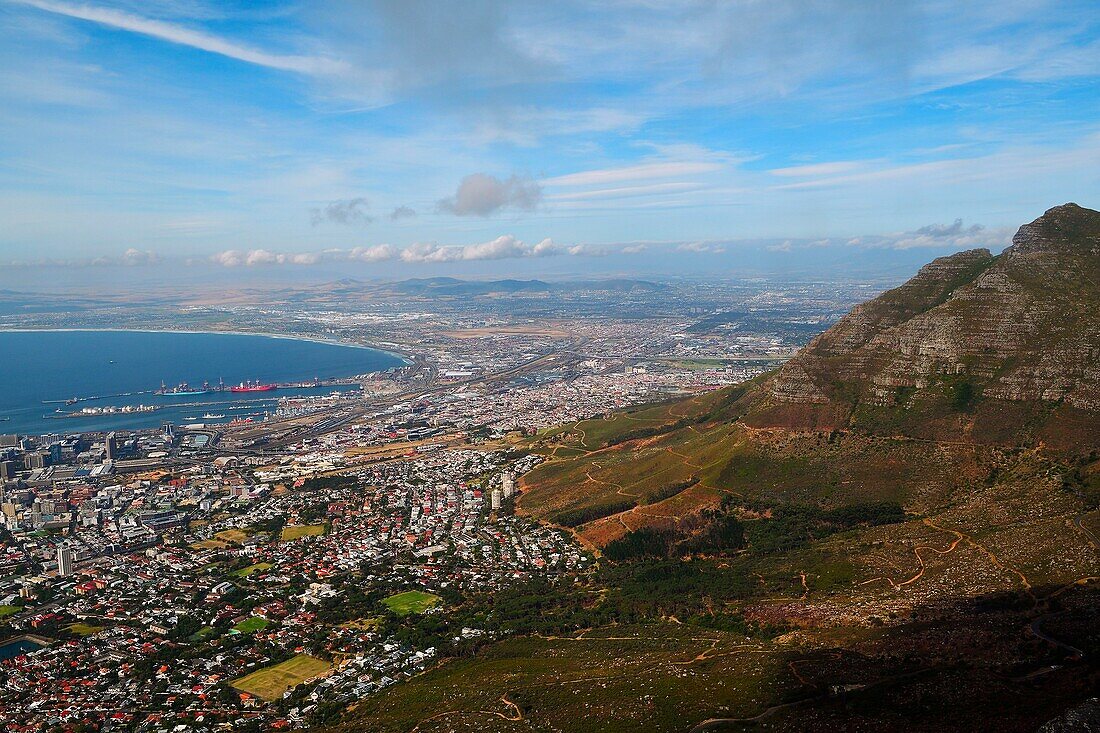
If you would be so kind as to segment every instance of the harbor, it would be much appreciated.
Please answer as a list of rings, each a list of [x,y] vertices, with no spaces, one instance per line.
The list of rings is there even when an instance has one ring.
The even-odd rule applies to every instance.
[[[104,331],[0,332],[0,348],[13,355],[36,355],[33,370],[23,358],[10,359],[1,367],[7,389],[0,396],[0,419],[6,433],[68,433],[73,431],[152,428],[164,423],[202,422],[203,414],[226,414],[226,421],[247,412],[254,421],[278,408],[278,398],[315,395],[357,389],[367,374],[400,366],[401,360],[383,352],[318,342],[247,335]]]

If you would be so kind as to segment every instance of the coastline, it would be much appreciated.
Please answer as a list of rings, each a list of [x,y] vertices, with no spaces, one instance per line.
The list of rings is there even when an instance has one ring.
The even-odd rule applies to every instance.
[[[162,333],[210,335],[252,336],[308,342],[326,345],[370,350],[385,354],[401,360],[407,365],[414,363],[410,355],[400,353],[391,347],[383,348],[370,344],[340,341],[315,337],[252,331],[228,330],[213,330],[130,328],[108,327],[99,328],[41,327],[20,328],[16,327],[0,327],[0,333],[72,332],[87,332]]]

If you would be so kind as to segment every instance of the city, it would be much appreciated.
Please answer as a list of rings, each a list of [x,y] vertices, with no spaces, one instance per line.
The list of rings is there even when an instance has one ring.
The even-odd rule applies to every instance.
[[[11,640],[4,645],[2,724],[13,731],[93,723],[106,729],[171,730],[178,725],[259,729],[313,726],[351,702],[426,669],[457,646],[485,644],[506,631],[465,625],[449,636],[408,633],[408,617],[436,615],[457,598],[521,585],[536,577],[571,585],[592,571],[593,555],[567,531],[514,513],[518,480],[544,458],[523,448],[527,436],[636,405],[740,383],[779,364],[807,337],[806,312],[819,307],[815,323],[827,323],[853,296],[846,289],[781,285],[781,297],[752,293],[757,315],[731,319],[719,305],[693,305],[694,314],[663,314],[656,299],[638,305],[653,315],[642,320],[574,319],[568,333],[555,326],[562,314],[532,320],[520,301],[517,315],[471,313],[478,299],[408,324],[402,338],[410,365],[362,377],[356,388],[327,395],[287,397],[263,420],[173,425],[136,431],[0,437],[3,521],[0,604]],[[334,313],[270,312],[257,322],[238,314],[240,326],[255,331],[308,323],[309,334],[376,344],[375,330]],[[391,601],[413,594],[411,610]]]
[[[1100,726],[1100,4],[1095,0],[732,0],[261,0],[0,0],[0,733],[1096,733]]]

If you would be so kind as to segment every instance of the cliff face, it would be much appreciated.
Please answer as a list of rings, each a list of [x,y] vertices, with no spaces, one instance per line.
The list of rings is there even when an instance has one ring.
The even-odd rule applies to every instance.
[[[933,261],[906,284],[856,308],[787,363],[767,384],[755,421],[798,427],[840,427],[859,423],[876,410],[925,412],[937,401],[943,410],[963,414],[986,412],[996,403],[1031,403],[1048,411],[1062,407],[1091,412],[1100,411],[1100,212],[1069,204],[1054,208],[1019,229],[1010,248],[994,258],[987,250],[971,250]],[[967,420],[954,420],[959,429]]]

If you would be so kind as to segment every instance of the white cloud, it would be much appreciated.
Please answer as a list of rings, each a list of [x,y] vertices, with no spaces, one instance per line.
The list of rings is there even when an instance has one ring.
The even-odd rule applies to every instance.
[[[676,248],[680,251],[698,253],[721,254],[726,251],[725,246],[708,242],[691,242],[681,244]]]
[[[210,259],[216,264],[226,267],[236,267],[244,264],[246,255],[237,250],[228,250],[212,255]]]
[[[353,249],[348,252],[348,259],[363,262],[377,262],[391,260],[397,256],[397,249],[388,244],[381,244],[370,247],[358,247]],[[341,253],[341,250],[333,250],[329,252],[338,258]]]
[[[133,248],[129,248],[124,253],[120,259],[121,263],[128,266],[149,265],[160,263],[160,256],[155,252]]]
[[[488,242],[462,246],[458,245],[441,246],[434,243],[417,243],[401,251],[400,258],[406,262],[448,262],[482,260],[492,260],[527,257],[538,257],[558,254],[562,252],[549,238],[532,245],[527,244],[510,235],[504,235]]]
[[[212,255],[209,260],[215,264],[227,267],[250,267],[292,264],[290,265],[312,265],[323,261],[325,253],[307,253],[287,254],[271,252],[265,249],[260,248],[245,251],[235,250],[228,250]]]
[[[463,245],[442,245],[432,242],[417,243],[401,248],[386,244],[348,249],[329,249],[318,252],[294,253],[277,253],[261,248],[249,250],[228,250],[214,254],[209,258],[210,262],[225,267],[251,267],[277,265],[313,265],[323,262],[356,262],[371,263],[398,260],[408,263],[440,263],[466,261],[477,261],[554,256],[569,253],[580,254],[568,248],[559,247],[549,238],[529,244],[511,235],[504,235],[486,242]]]
[[[55,265],[83,267],[90,266],[94,267],[105,266],[109,267],[118,266],[147,266],[156,265],[161,262],[161,258],[156,252],[134,248],[129,248],[120,256],[103,255],[89,260],[74,260],[57,262],[53,261],[44,261],[37,263],[12,263],[16,264],[32,264]]]

